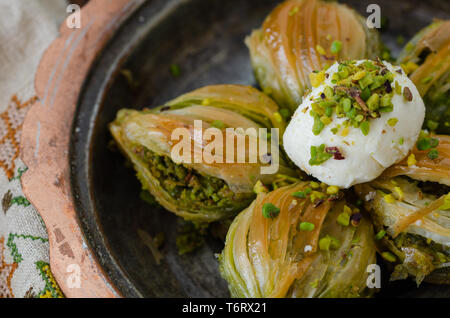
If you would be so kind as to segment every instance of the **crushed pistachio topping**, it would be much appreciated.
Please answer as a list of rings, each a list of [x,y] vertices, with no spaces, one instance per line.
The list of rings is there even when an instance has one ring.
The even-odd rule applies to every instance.
[[[170,67],[170,71],[173,77],[179,77],[181,75],[181,71],[179,66],[176,64],[171,64]]]
[[[386,231],[382,230],[380,230],[375,236],[376,241],[377,240],[381,240],[386,234]]]
[[[315,146],[311,146],[311,160],[310,158],[309,163],[311,166],[315,165],[319,165],[325,162],[329,159],[333,157],[334,160],[344,160],[345,158],[341,152],[338,147],[326,147],[325,144],[321,145],[317,147]]]
[[[312,191],[311,194],[310,199],[312,203],[315,203],[317,201],[323,200],[327,197],[326,196],[324,193],[317,191]]]
[[[416,165],[417,161],[414,154],[410,154],[408,157],[407,161],[407,165],[409,166],[413,166]]]
[[[313,223],[307,222],[302,222],[299,224],[299,228],[301,231],[305,231],[310,232],[314,230],[315,226]]]
[[[325,50],[322,46],[318,45],[316,45],[316,49],[319,54],[322,55],[326,55],[326,51]]]
[[[276,113],[273,113],[274,118],[277,122],[281,123],[283,120],[283,118],[279,112],[274,112]]]
[[[414,48],[414,44],[412,42],[408,42],[408,43],[405,48],[407,51],[412,51]]]
[[[270,191],[268,189],[259,179],[255,184],[253,188],[253,191],[257,194],[262,193],[266,193]]]
[[[272,190],[275,190],[281,187],[282,187],[295,183],[299,182],[302,179],[293,177],[283,174],[276,174],[276,178],[272,183]]]
[[[287,120],[291,117],[291,113],[289,109],[285,108],[281,108],[279,111],[280,115],[286,120]]]
[[[341,214],[338,215],[336,222],[341,225],[344,226],[349,226],[350,224],[355,227],[358,226],[361,221],[362,217],[362,215],[359,210],[360,209],[356,208],[352,211],[352,210],[348,205],[344,205],[344,209]]]
[[[421,81],[422,84],[426,84],[430,83],[433,79],[433,78],[432,76],[428,76],[428,77],[423,78]]]
[[[297,198],[303,199],[306,198],[307,194],[306,195],[305,191],[299,191],[292,193],[292,197],[293,196]]]
[[[314,146],[311,146],[311,158],[308,163],[312,166],[315,165],[319,165],[325,162],[330,159],[333,155],[325,151],[325,144],[323,144],[318,147]]]
[[[427,155],[428,158],[433,160],[438,158],[439,156],[439,151],[437,149],[433,149],[429,151]]]
[[[431,131],[435,131],[439,126],[439,123],[435,121],[431,120],[428,120],[427,122],[427,126]]]
[[[332,195],[337,194],[339,191],[339,187],[335,186],[329,186],[327,189],[327,194]]]
[[[333,122],[332,118],[334,113],[339,118],[346,118],[341,135],[345,137],[348,134],[350,127],[360,128],[364,135],[368,135],[370,128],[370,118],[379,118],[381,113],[393,111],[392,97],[394,91],[392,87],[394,80],[394,74],[388,70],[378,59],[377,61],[365,61],[356,66],[356,61],[351,61],[341,62],[338,67],[338,71],[332,75],[331,80],[333,87],[326,86],[318,97],[312,100],[310,114],[314,119],[313,131],[314,135],[319,135],[324,128]],[[326,75],[325,71],[310,73],[310,79],[313,87],[318,87],[325,81]],[[334,41],[332,46],[336,51],[340,46],[339,41]],[[336,134],[339,128],[334,126],[333,133]],[[400,87],[396,83],[396,87]]]
[[[398,196],[399,200],[403,200],[404,198],[404,193],[402,189],[399,186],[395,186],[394,189]]]
[[[325,70],[323,70],[319,72],[313,72],[309,74],[309,76],[312,87],[317,87],[321,85],[325,80],[326,76],[325,75]]]
[[[398,123],[398,119],[396,118],[390,118],[388,121],[388,125],[392,127],[393,127]]]
[[[437,139],[433,138],[420,138],[417,144],[417,148],[422,151],[428,150],[434,148],[435,148],[439,145],[439,141]]]
[[[320,184],[318,182],[312,181],[310,183],[311,188],[314,189],[318,189],[320,188]]]
[[[427,156],[431,159],[437,159],[439,156],[439,151],[436,149],[439,145],[439,140],[435,138],[430,137],[428,132],[424,131],[422,131],[416,144],[418,150],[423,151],[428,151]]]
[[[333,201],[337,200],[342,197],[343,193],[339,191],[339,188],[335,186],[329,186],[324,183],[320,183],[313,181],[311,181],[309,186],[302,190],[291,193],[291,197],[292,196],[298,199],[309,199],[316,207],[326,201],[324,200]]]
[[[319,242],[319,249],[323,251],[335,250],[335,249],[339,248],[340,244],[340,241],[337,239],[329,235],[326,235],[326,236],[320,239]]]
[[[338,215],[337,222],[339,224],[343,226],[349,226],[350,222],[351,213],[351,209],[348,206],[344,206],[344,211]]]
[[[313,288],[317,288],[319,284],[319,280],[318,279],[314,280],[315,281],[309,283],[309,285]]]
[[[445,196],[444,200],[444,204],[438,208],[440,209],[438,210],[445,211],[450,211],[450,193],[449,193]]]
[[[330,50],[332,54],[337,54],[341,51],[342,47],[342,42],[337,40],[336,40],[332,42]]]
[[[262,208],[262,212],[264,217],[267,218],[273,218],[277,217],[280,212],[280,209],[271,203],[265,203]]]
[[[223,123],[221,120],[214,120],[211,124],[211,126],[219,129],[224,129],[225,127],[224,121]]]
[[[293,16],[299,12],[299,8],[298,7],[294,7],[294,8],[290,10],[288,14],[289,16]]]
[[[344,205],[344,209],[343,210],[345,214],[351,215],[352,213],[352,211],[350,207],[346,205]]]
[[[392,253],[388,252],[383,252],[381,255],[383,258],[389,262],[395,262],[396,260],[396,258]]]
[[[411,61],[409,61],[406,63],[401,65],[402,68],[406,74],[406,75],[410,75],[412,73],[418,68],[419,68],[419,65]]]
[[[395,202],[396,201],[394,196],[391,194],[387,194],[385,195],[384,196],[384,200],[388,203],[390,204]]]

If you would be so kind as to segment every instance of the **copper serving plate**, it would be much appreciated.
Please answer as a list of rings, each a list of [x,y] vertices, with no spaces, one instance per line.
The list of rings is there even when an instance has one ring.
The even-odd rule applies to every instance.
[[[40,100],[29,112],[24,125],[22,140],[23,159],[29,168],[22,181],[25,194],[40,212],[47,226],[50,242],[51,269],[67,297],[229,297],[226,283],[220,277],[214,254],[221,251],[223,242],[209,237],[204,247],[192,254],[179,256],[175,244],[178,218],[160,208],[151,208],[139,198],[140,186],[131,169],[125,167],[123,156],[108,149],[110,137],[106,127],[121,107],[141,108],[155,106],[188,91],[208,84],[227,83],[255,84],[244,39],[252,29],[258,27],[278,1],[272,0],[113,0],[92,0],[82,10],[82,28],[71,30],[63,23],[60,36],[44,54],[36,79],[36,90]],[[377,1],[389,22],[389,29],[381,35],[396,53],[400,48],[395,40],[399,34],[408,39],[435,17],[449,18],[450,4],[444,1]],[[418,289],[411,280],[388,284],[385,280],[379,297],[450,297],[450,286],[423,284]],[[162,251],[164,258],[159,266],[138,233],[139,228],[153,235],[163,230],[166,238]],[[366,8],[372,1],[344,1],[367,17]],[[169,71],[172,64],[180,65],[182,75],[174,78]],[[138,88],[128,82],[122,70],[130,71]],[[72,279],[78,269],[81,276],[81,285],[77,288]]]

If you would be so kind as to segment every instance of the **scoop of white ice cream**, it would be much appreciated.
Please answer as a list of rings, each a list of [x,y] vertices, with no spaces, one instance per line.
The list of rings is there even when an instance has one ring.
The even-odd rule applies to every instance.
[[[288,155],[295,164],[307,173],[328,184],[346,188],[356,184],[370,181],[376,178],[388,167],[403,159],[413,147],[419,135],[425,117],[425,106],[414,84],[400,69],[386,62],[376,63],[393,74],[393,80],[387,89],[392,97],[391,102],[393,109],[389,112],[378,112],[378,116],[368,116],[366,120],[370,123],[370,130],[364,134],[362,129],[351,125],[347,127],[344,122],[349,122],[349,118],[345,114],[340,117],[334,112],[327,120],[322,130],[317,134],[312,133],[315,120],[311,113],[313,102],[317,108],[317,101],[324,98],[324,88],[330,86],[336,94],[336,87],[340,84],[333,75],[338,72],[339,63],[335,63],[325,72],[326,78],[321,85],[313,89],[311,93],[304,98],[303,102],[296,111],[283,137],[285,149]],[[312,145],[318,152],[333,154],[332,157],[319,164],[311,164],[311,155]],[[364,61],[358,61],[353,65],[360,65]],[[319,149],[320,145],[325,145],[326,149]],[[355,99],[351,99],[354,104]]]

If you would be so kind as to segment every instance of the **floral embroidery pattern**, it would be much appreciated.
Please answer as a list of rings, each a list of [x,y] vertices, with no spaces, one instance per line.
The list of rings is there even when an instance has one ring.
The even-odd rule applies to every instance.
[[[4,239],[3,236],[0,240],[0,281],[7,283],[3,285],[0,284],[0,298],[13,298],[14,296],[11,286],[11,280],[16,269],[17,269],[18,265],[16,262],[9,264],[5,262],[4,257]]]
[[[0,114],[0,166],[4,171],[7,177],[11,179],[14,177],[15,161],[19,156],[21,131],[22,125],[28,108],[37,100],[36,96],[22,103],[15,94],[11,99],[10,103],[6,110]]]
[[[0,237],[0,298],[5,297],[14,297],[13,291],[11,285],[11,281],[18,267],[23,265],[23,259],[31,255],[22,255],[17,244],[17,240],[25,240],[22,242],[28,246],[33,242],[39,242],[39,244],[48,244],[48,237],[9,232],[6,242],[4,237]],[[60,298],[64,296],[57,284],[51,272],[49,264],[44,260],[39,260],[34,263],[37,274],[41,277],[44,287],[39,291],[40,287],[35,290],[32,285],[23,296],[27,298]],[[2,202],[3,213],[6,217],[7,211],[14,205],[25,207],[32,205],[24,196],[20,195],[14,196],[10,189],[3,195]],[[15,177],[9,178],[9,182],[16,180],[20,180],[24,172],[26,172],[27,168],[19,168]],[[6,263],[5,258],[5,253],[9,253],[13,260],[11,264]],[[39,220],[42,227],[45,228],[45,225],[39,215],[37,214]]]
[[[8,240],[7,245],[11,252],[11,256],[14,258],[14,262],[19,263],[23,260],[22,256],[18,251],[17,247],[14,241],[17,238],[30,239],[34,241],[38,240],[44,243],[48,241],[49,240],[41,237],[37,237],[30,235],[21,235],[13,233],[10,233],[9,236]]]
[[[40,272],[42,277],[46,284],[45,287],[38,295],[39,298],[64,298],[64,296],[62,292],[58,286],[50,270],[49,264],[41,261],[39,261],[35,263],[37,268]]]

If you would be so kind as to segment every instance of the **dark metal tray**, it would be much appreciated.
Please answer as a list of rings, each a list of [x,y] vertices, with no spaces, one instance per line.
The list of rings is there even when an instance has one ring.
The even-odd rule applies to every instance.
[[[140,186],[132,169],[125,168],[123,156],[109,150],[108,144],[111,139],[106,125],[113,120],[117,111],[124,107],[140,109],[158,105],[181,94],[205,85],[223,83],[255,84],[244,38],[251,30],[260,26],[265,17],[279,1],[269,0],[155,0],[146,2],[131,15],[99,56],[85,83],[73,125],[73,133],[70,148],[72,187],[75,196],[77,214],[88,242],[104,270],[124,296],[137,297],[229,297],[227,286],[219,274],[215,254],[222,250],[223,242],[210,236],[204,247],[191,254],[179,256],[176,247],[177,217],[159,208],[152,208],[139,198]],[[396,39],[399,34],[408,39],[435,18],[450,18],[450,3],[446,1],[377,1],[389,23],[382,36],[395,55],[400,49]],[[388,285],[385,278],[379,297],[450,297],[450,286],[423,284],[418,289],[412,281],[396,282]],[[162,231],[166,239],[162,251],[164,258],[159,266],[138,234],[138,229],[143,229],[153,236]],[[372,1],[344,1],[367,17],[366,8]],[[140,86],[136,89],[132,89],[120,70],[129,69]],[[181,76],[174,78],[169,71],[172,64],[180,65]]]

